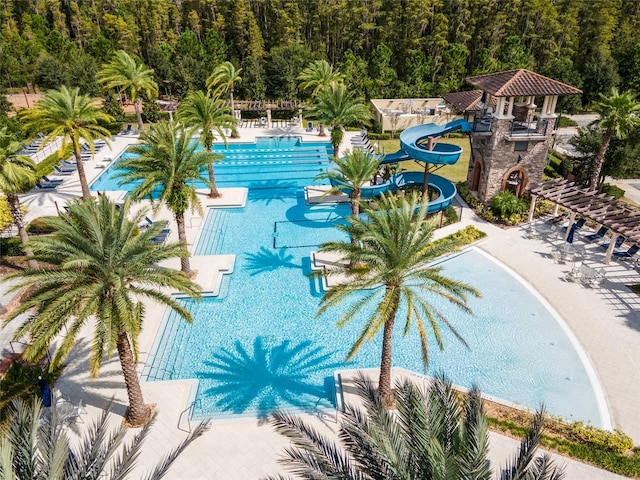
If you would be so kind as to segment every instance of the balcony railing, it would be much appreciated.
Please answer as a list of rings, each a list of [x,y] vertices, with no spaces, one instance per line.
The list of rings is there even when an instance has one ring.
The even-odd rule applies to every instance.
[[[544,120],[540,121],[527,122],[517,121],[512,121],[510,135],[513,136],[546,136],[547,130],[549,124],[548,120]]]
[[[480,117],[476,116],[473,122],[473,132],[480,132],[478,133],[487,132],[491,132],[492,123],[494,118],[491,116]]]

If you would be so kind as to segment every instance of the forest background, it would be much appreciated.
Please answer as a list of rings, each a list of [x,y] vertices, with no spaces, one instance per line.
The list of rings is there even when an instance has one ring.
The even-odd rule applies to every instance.
[[[77,86],[85,93],[98,96],[101,92],[94,75],[118,48],[138,56],[153,69],[162,94],[181,97],[191,90],[203,90],[206,79],[216,65],[228,59],[242,70],[242,83],[236,87],[237,99],[302,99],[306,93],[299,90],[297,76],[310,61],[324,58],[344,72],[348,86],[364,98],[430,97],[465,88],[464,77],[517,68],[527,68],[582,89],[583,97],[566,97],[558,108],[574,112],[590,104],[601,93],[609,94],[612,86],[637,90],[640,83],[640,6],[637,0],[156,0],[3,0],[0,4],[0,89],[22,89],[29,82],[44,90],[62,85]]]

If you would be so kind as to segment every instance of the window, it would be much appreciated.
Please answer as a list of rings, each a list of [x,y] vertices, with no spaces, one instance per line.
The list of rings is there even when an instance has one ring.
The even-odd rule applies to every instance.
[[[528,149],[528,142],[526,141],[516,141],[514,147],[514,151],[527,151]]]

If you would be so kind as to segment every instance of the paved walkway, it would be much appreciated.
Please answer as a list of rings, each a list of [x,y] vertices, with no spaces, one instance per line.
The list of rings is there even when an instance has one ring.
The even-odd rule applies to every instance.
[[[640,281],[638,273],[626,265],[615,263],[607,267],[607,281],[601,290],[588,290],[576,284],[565,282],[564,277],[571,265],[555,263],[549,256],[550,244],[540,240],[525,239],[521,228],[502,229],[483,222],[465,208],[462,222],[439,230],[437,236],[443,236],[471,223],[490,234],[479,246],[516,271],[546,298],[562,316],[586,351],[603,386],[614,424],[640,442],[640,414],[637,408],[637,400],[640,396],[640,380],[637,367],[640,362],[640,322],[638,297],[626,288],[626,284]],[[255,479],[282,471],[276,460],[287,443],[269,427],[254,419],[214,420],[211,430],[191,446],[177,462],[167,479]],[[67,367],[57,386],[74,400],[82,399],[87,405],[86,421],[95,416],[110,398],[114,399],[114,414],[123,415],[127,400],[117,358],[108,359],[96,380],[89,380],[87,361],[91,330],[88,326],[82,333],[80,342],[69,358]],[[189,428],[183,413],[192,400],[196,386],[194,381],[182,381],[142,383],[146,402],[156,403],[159,411],[155,428],[149,439],[139,466],[141,471],[158,460],[169,447],[179,442],[184,435],[178,427]],[[34,192],[25,196],[30,209],[29,218],[46,214],[56,214],[52,202],[79,197],[79,187],[72,176],[60,192]],[[149,352],[164,314],[161,308],[151,305],[147,310],[145,327],[139,340],[141,359]],[[582,478],[604,479],[620,477],[565,459],[568,466],[567,479]],[[501,465],[514,450],[513,441],[499,435],[491,435],[491,456],[494,464]],[[187,219],[187,232],[189,244],[195,240],[201,219],[195,215]],[[99,154],[117,156],[133,139],[115,138],[113,151]],[[587,263],[596,266],[603,256],[597,246],[589,246]],[[243,141],[256,136],[277,133],[262,129],[242,129]],[[6,347],[13,324],[0,335],[0,349]],[[161,210],[153,218],[171,219],[169,212]],[[300,129],[301,136],[310,140],[317,140],[317,134],[306,134]],[[321,428],[329,428],[335,425],[323,426],[319,418],[309,417]],[[95,178],[102,170],[89,168],[91,178]],[[203,260],[195,262],[193,269],[205,268]],[[348,135],[342,151],[350,145]]]

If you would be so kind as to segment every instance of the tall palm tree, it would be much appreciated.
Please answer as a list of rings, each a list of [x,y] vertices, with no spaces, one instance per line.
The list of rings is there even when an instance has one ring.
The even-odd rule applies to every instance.
[[[192,321],[192,315],[173,298],[159,289],[170,288],[199,299],[199,287],[188,279],[182,272],[157,266],[164,260],[185,255],[184,246],[177,243],[155,246],[151,241],[162,227],[153,226],[140,232],[138,226],[144,217],[144,209],[135,214],[131,212],[129,200],[120,206],[110,202],[106,196],[101,196],[98,201],[76,201],[69,204],[66,212],[48,222],[54,231],[52,235],[31,238],[29,243],[35,254],[46,266],[35,270],[20,271],[7,277],[18,281],[13,290],[29,287],[21,305],[7,317],[6,324],[22,313],[31,311],[32,315],[24,321],[15,333],[15,339],[29,338],[29,344],[24,353],[28,360],[41,359],[55,339],[61,338],[51,363],[51,370],[60,365],[70,352],[82,327],[89,322],[94,327],[90,359],[90,372],[92,377],[97,376],[103,360],[117,349],[129,400],[126,419],[131,426],[143,425],[148,413],[142,394],[136,369],[138,336],[142,327],[145,308],[141,300],[146,298],[167,306],[188,321]]]
[[[109,142],[111,134],[100,122],[107,123],[113,121],[112,117],[105,113],[95,105],[95,100],[86,95],[82,95],[77,87],[69,89],[65,85],[56,90],[50,90],[41,99],[35,103],[34,108],[22,110],[20,116],[28,129],[45,133],[46,137],[42,141],[42,145],[57,137],[63,137],[64,143],[71,142],[75,158],[82,191],[82,197],[89,200],[91,197],[81,156],[80,141],[82,139],[87,142],[93,152],[95,147],[94,142],[97,138]]]
[[[135,466],[155,418],[145,424],[142,430],[125,442],[127,431],[121,427],[114,430],[111,426],[109,409],[103,410],[102,414],[81,435],[80,442],[72,442],[65,425],[64,417],[59,413],[55,403],[44,412],[40,401],[36,397],[31,404],[20,400],[12,404],[10,415],[12,420],[8,429],[0,437],[0,478],[8,480],[28,479],[33,480],[48,479],[71,480],[103,480],[127,478]],[[207,427],[203,421],[178,446],[170,451],[144,478],[156,480],[163,478],[172,464],[189,445],[206,431]]]
[[[102,84],[105,90],[114,89],[124,90],[128,94],[129,98],[134,104],[138,125],[138,130],[142,131],[143,126],[140,108],[141,99],[139,94],[145,94],[147,98],[151,98],[158,93],[158,84],[153,80],[154,70],[141,63],[139,63],[124,50],[116,52],[113,59],[108,63],[104,65],[97,75],[98,82]]]
[[[214,132],[227,144],[224,129],[235,130],[236,119],[229,113],[229,108],[225,106],[222,100],[212,97],[210,92],[205,93],[198,91],[189,93],[181,103],[177,113],[177,118],[187,126],[202,129],[200,141],[205,148],[209,155],[208,172],[211,185],[210,198],[216,198],[221,196],[216,187],[214,168],[213,163],[222,159],[222,155],[213,153]]]
[[[28,235],[25,227],[24,214],[18,195],[32,189],[37,179],[34,162],[28,156],[17,154],[22,145],[7,133],[7,128],[5,127],[0,130],[0,190],[5,194],[13,223],[17,228],[23,247],[28,241]],[[29,268],[38,268],[38,263],[33,257],[33,253],[29,248],[25,248]]]
[[[300,74],[297,79],[301,81],[299,85],[300,90],[305,90],[312,89],[311,97],[315,97],[318,93],[322,89],[333,84],[340,83],[344,80],[344,75],[340,73],[337,69],[335,71],[333,68],[326,60],[318,60],[309,64]]]
[[[365,183],[371,181],[378,171],[381,161],[372,154],[361,149],[355,149],[352,151],[348,151],[343,158],[333,157],[332,162],[336,167],[323,172],[316,177],[317,180],[326,179],[332,180],[337,185],[335,189],[343,192],[349,195],[351,206],[351,215],[358,218],[360,209],[361,190]]]
[[[427,210],[427,201],[419,201],[419,196],[414,194],[400,198],[394,195],[383,195],[376,200],[377,210],[366,209],[367,219],[351,217],[348,224],[336,224],[337,228],[358,239],[356,244],[343,241],[321,244],[320,251],[336,253],[346,261],[327,271],[342,274],[346,280],[330,288],[322,298],[318,315],[356,296],[361,297],[353,302],[338,321],[339,328],[351,322],[367,305],[375,305],[372,315],[366,319],[360,335],[348,354],[347,361],[354,356],[363,342],[372,340],[383,330],[379,385],[380,393],[388,405],[392,406],[394,401],[391,387],[392,336],[397,314],[403,305],[406,310],[403,332],[408,333],[412,324],[418,330],[424,364],[428,365],[428,337],[426,325],[430,326],[439,347],[443,348],[440,324],[447,326],[459,340],[466,344],[454,327],[437,308],[430,303],[427,296],[437,295],[468,312],[467,295],[480,296],[479,292],[470,286],[442,275],[440,266],[426,266],[437,258],[456,249],[456,242],[431,243],[435,227],[433,222],[424,220]]]
[[[595,160],[593,171],[589,180],[589,189],[594,190],[598,188],[604,159],[612,137],[620,139],[624,139],[633,131],[640,126],[640,104],[635,94],[631,92],[619,93],[617,89],[613,88],[610,96],[605,96],[600,93],[600,100],[594,104],[593,110],[601,116],[595,123],[604,130],[603,141]]]
[[[359,376],[355,381],[358,395],[364,408],[348,405],[340,420],[337,442],[323,435],[299,417],[277,411],[270,422],[276,431],[288,438],[293,444],[285,450],[281,463],[299,479],[338,478],[346,480],[379,479],[411,479],[434,480],[461,479],[488,480],[492,478],[491,467],[488,457],[488,424],[479,389],[473,388],[464,403],[447,380],[442,377],[435,379],[425,391],[409,381],[395,384],[399,400],[397,411],[390,412],[385,408],[383,398],[370,382]],[[540,443],[544,417],[542,410],[533,417],[532,423],[513,461],[497,472],[501,480],[521,480],[534,479],[561,480],[564,475],[563,468],[557,467],[548,454],[536,458],[535,453]],[[284,480],[284,476],[268,478]]]
[[[317,118],[324,124],[331,126],[331,142],[334,149],[334,156],[339,157],[339,147],[344,136],[343,127],[347,125],[360,124],[368,123],[372,116],[371,112],[362,99],[356,97],[353,92],[349,92],[344,84],[336,84],[334,83],[319,91],[314,102],[308,109],[309,113]],[[324,133],[320,131],[320,136]]]
[[[234,90],[234,85],[237,83],[241,83],[242,79],[240,76],[242,69],[240,68],[236,70],[235,66],[229,61],[225,61],[214,68],[213,73],[206,79],[206,86],[208,90],[212,91],[214,96],[219,96],[223,93],[228,93],[230,101],[231,114],[234,115],[234,98],[233,94]]]
[[[208,180],[200,173],[209,163],[208,151],[198,150],[198,144],[191,138],[196,132],[192,129],[187,130],[178,123],[161,122],[142,136],[142,142],[129,150],[138,156],[119,162],[118,167],[121,171],[118,175],[124,183],[133,182],[140,183],[130,194],[134,199],[150,199],[158,205],[165,204],[172,212],[176,221],[179,240],[182,242],[185,254],[181,256],[181,269],[189,277],[193,276],[189,261],[186,245],[186,235],[184,215],[188,208],[199,209],[200,205],[194,185],[195,182],[201,181],[208,185]]]

